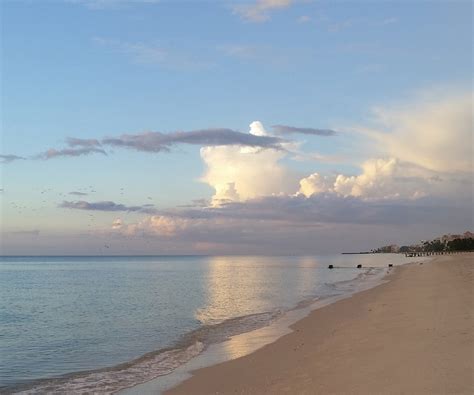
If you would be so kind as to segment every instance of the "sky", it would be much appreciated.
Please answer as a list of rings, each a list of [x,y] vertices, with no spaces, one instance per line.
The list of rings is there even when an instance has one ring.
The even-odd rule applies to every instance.
[[[1,44],[0,247],[4,255],[225,254],[320,254],[372,249],[388,243],[407,244],[449,233],[473,230],[472,1],[421,1],[399,2],[287,0],[217,1],[115,0],[4,0],[0,2]]]

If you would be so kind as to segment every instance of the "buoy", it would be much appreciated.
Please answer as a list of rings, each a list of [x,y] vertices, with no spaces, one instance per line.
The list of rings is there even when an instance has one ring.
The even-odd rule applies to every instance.
[[[358,263],[357,268],[362,268],[362,266],[363,265],[359,264]]]
[[[329,269],[333,269],[334,267],[331,263],[328,267]]]
[[[388,267],[393,267],[393,264],[389,264]]]

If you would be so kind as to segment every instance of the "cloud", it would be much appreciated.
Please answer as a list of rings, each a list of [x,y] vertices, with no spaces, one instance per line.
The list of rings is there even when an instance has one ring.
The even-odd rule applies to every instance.
[[[303,15],[301,16],[297,19],[298,23],[307,23],[311,21],[311,17],[307,15]]]
[[[415,164],[434,171],[472,173],[473,169],[473,147],[472,143],[473,107],[472,92],[462,93],[450,93],[433,91],[408,104],[395,108],[378,107],[373,110],[375,127],[365,130],[368,135],[376,141],[378,151],[388,156],[397,158],[402,161]]]
[[[337,194],[345,197],[350,196],[356,197],[366,200],[386,200],[417,199],[428,196],[442,197],[446,198],[455,196],[459,199],[465,199],[469,197],[472,184],[469,180],[461,177],[454,177],[450,174],[435,172],[411,163],[401,161],[396,158],[380,158],[366,160],[361,166],[361,174],[347,176],[343,174],[329,176],[325,176],[315,173],[300,180],[300,188],[298,192],[308,197],[328,192]]]
[[[317,173],[310,174],[311,175],[300,180],[300,186],[299,193],[303,194],[304,196],[309,197],[326,192],[332,190],[332,185],[333,183],[330,178],[321,175]]]
[[[86,196],[89,194],[87,193],[76,191],[72,191],[68,193],[70,194],[69,195],[82,196]]]
[[[221,129],[206,129],[184,132],[163,133],[159,132],[147,132],[133,135],[126,134],[116,138],[107,138],[102,140],[103,145],[110,145],[118,147],[123,147],[145,152],[154,152],[169,151],[171,146],[178,144],[186,144],[208,146],[243,146],[259,148],[269,148],[281,151],[284,140],[276,137],[243,133],[229,129],[219,128]]]
[[[234,6],[233,11],[247,21],[252,22],[264,22],[270,19],[270,15],[272,11],[281,10],[287,8],[291,6],[294,0],[257,0],[252,4],[238,5]]]
[[[143,4],[155,4],[160,2],[160,0],[66,0],[67,3],[82,5],[92,10],[96,10],[113,9],[120,8],[126,6],[136,5]]]
[[[146,234],[150,235],[169,237],[173,237],[187,229],[192,225],[190,220],[177,217],[173,217],[161,215],[155,215],[146,218],[139,222],[138,223],[125,225],[121,221],[119,225],[115,220],[111,228],[115,228],[128,235]]]
[[[136,61],[139,63],[150,64],[164,64],[168,59],[168,53],[163,47],[155,45],[151,45],[143,43],[133,43],[107,39],[97,37],[93,39],[98,44],[110,47],[113,49],[131,56]]]
[[[127,56],[135,63],[145,65],[160,65],[160,66],[174,69],[195,70],[207,69],[213,65],[212,63],[202,59],[202,51],[197,51],[193,54],[189,52],[179,52],[171,47],[160,44],[139,42],[133,42],[123,41],[99,37],[95,37],[93,41],[100,45]]]
[[[103,149],[95,148],[68,148],[62,149],[56,150],[58,149],[50,148],[46,152],[38,154],[36,158],[41,159],[47,160],[58,157],[74,157],[88,155],[94,153],[100,153],[104,155],[108,155]]]
[[[342,20],[344,21],[333,22],[329,24],[327,30],[331,33],[337,33],[352,27],[354,23],[354,21],[350,20]]]
[[[174,145],[183,144],[197,145],[209,147],[220,146],[235,146],[248,147],[259,150],[263,149],[284,150],[284,145],[290,143],[286,140],[273,136],[253,133],[242,133],[231,129],[223,128],[217,128],[213,129],[205,129],[190,131],[178,131],[170,133],[152,132],[147,132],[135,134],[125,134],[118,137],[111,137],[105,138],[101,141],[94,139],[83,139],[70,137],[65,140],[69,148],[58,149],[52,148],[45,151],[30,158],[47,160],[59,157],[74,157],[87,155],[97,153],[107,155],[107,152],[103,149],[103,145],[133,149],[138,151],[147,152],[169,152]],[[0,155],[1,163],[8,163],[16,160],[25,158],[14,155]]]
[[[97,211],[112,212],[122,211],[129,212],[138,212],[150,214],[157,212],[152,206],[148,204],[139,206],[128,206],[110,201],[91,202],[83,201],[64,201],[57,207],[79,210]]]
[[[380,25],[386,25],[393,24],[398,22],[398,18],[394,17],[388,17],[390,18],[386,18],[380,21]]]
[[[260,196],[283,193],[290,193],[297,186],[297,177],[284,167],[280,162],[286,155],[286,150],[263,150],[258,147],[246,146],[242,147],[232,146],[227,147],[223,146],[217,147],[206,146],[201,149],[200,153],[207,169],[201,180],[209,185],[214,189],[213,204],[217,205],[221,202],[244,200]],[[245,135],[257,139],[274,142],[260,122],[256,121],[250,125],[250,133]]]
[[[120,230],[122,228],[123,224],[122,220],[119,218],[118,218],[114,220],[112,224],[112,229],[115,230]]]
[[[14,234],[18,235],[33,236],[39,236],[40,232],[40,231],[35,229],[33,230],[24,230],[11,232]]]
[[[259,59],[264,60],[265,56],[262,53],[262,48],[254,45],[230,44],[232,45],[226,45],[220,46],[216,49],[228,56],[243,59]]]
[[[279,134],[293,134],[295,133],[308,135],[325,136],[333,136],[337,134],[337,132],[333,130],[329,129],[320,129],[304,127],[296,127],[284,125],[274,125],[272,127],[275,132]]]
[[[457,206],[445,201],[428,199],[389,201],[368,201],[352,196],[342,196],[335,193],[326,193],[309,197],[301,195],[287,196],[267,196],[240,202],[231,202],[215,207],[199,208],[188,210],[168,210],[132,223],[121,222],[112,224],[112,230],[123,236],[130,237],[151,237],[160,240],[168,240],[178,243],[208,243],[226,245],[228,251],[239,252],[248,251],[249,245],[267,247],[259,249],[267,253],[289,251],[295,253],[300,249],[315,252],[324,247],[320,241],[330,238],[335,245],[330,249],[342,248],[362,231],[371,232],[370,241],[376,246],[378,237],[386,238],[389,231],[395,227],[402,227],[409,230],[420,224],[447,228],[455,226],[468,227],[471,220],[466,216],[470,211],[469,206]],[[341,236],[345,235],[349,240]]]
[[[71,147],[96,147],[101,146],[100,142],[96,139],[84,139],[70,137],[66,139],[66,143]]]
[[[0,163],[5,163],[3,164],[14,162],[12,161],[20,160],[24,160],[25,158],[20,156],[8,154],[4,155],[0,155]]]

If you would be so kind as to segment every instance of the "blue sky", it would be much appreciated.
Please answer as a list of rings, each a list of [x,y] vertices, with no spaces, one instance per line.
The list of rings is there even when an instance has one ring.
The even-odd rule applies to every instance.
[[[65,138],[98,139],[156,131],[166,133],[223,127],[248,134],[250,122],[260,121],[268,135],[275,124],[337,131],[335,137],[295,134],[286,137],[298,146],[298,152],[326,159],[301,160],[292,155],[270,159],[300,180],[314,173],[329,177],[343,174],[347,177],[360,175],[363,162],[376,158],[396,158],[440,173],[454,169],[441,169],[405,157],[395,149],[384,152],[367,131],[385,120],[380,114],[412,110],[437,100],[454,102],[468,91],[472,101],[472,2],[337,2],[269,0],[243,2],[190,2],[103,0],[2,1],[2,154],[28,158],[2,164],[2,231],[6,234],[4,248],[11,253],[51,251],[54,234],[68,232],[75,241],[86,230],[88,211],[59,208],[63,200],[111,201],[129,206],[153,204],[157,210],[173,210],[196,199],[214,200],[219,194],[215,182],[202,180],[209,168],[226,166],[213,157],[207,163],[198,145],[175,144],[169,152],[150,153],[108,146],[107,155],[63,156],[47,160],[35,158],[49,149],[65,148]],[[106,226],[114,220],[147,221],[142,212],[93,211],[98,220],[93,230],[106,240]],[[299,190],[267,188],[253,195],[238,190],[238,203],[283,193],[294,196]],[[176,251],[193,251],[195,241],[183,240],[173,244],[180,234],[164,235],[158,232],[158,238]],[[211,240],[200,252],[255,252],[247,246],[233,250]],[[396,134],[407,116],[401,115],[387,128]],[[73,200],[68,192],[90,188],[96,191]],[[433,198],[443,198],[453,205],[461,204],[437,192]],[[73,242],[60,252],[81,251]],[[344,194],[361,199],[375,198],[354,192]],[[259,178],[246,170],[237,177]],[[445,130],[438,133],[457,136],[458,130]],[[324,193],[335,192],[332,179]],[[449,230],[466,225],[453,223],[445,226]],[[470,179],[469,168],[463,167],[463,178]],[[225,179],[224,183],[245,184],[236,179]],[[253,225],[231,224],[239,230]],[[413,238],[423,230],[415,229]],[[424,190],[420,196],[432,195]]]

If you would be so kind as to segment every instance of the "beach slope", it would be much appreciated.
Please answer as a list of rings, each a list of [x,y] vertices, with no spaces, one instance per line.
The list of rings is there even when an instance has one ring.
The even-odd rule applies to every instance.
[[[168,392],[167,394],[390,394],[398,393],[417,394],[470,394],[474,392],[474,358],[473,253],[439,257],[426,264],[412,264],[397,268],[389,277],[390,282],[317,310],[292,326],[293,332],[247,356],[193,372],[193,376]]]

